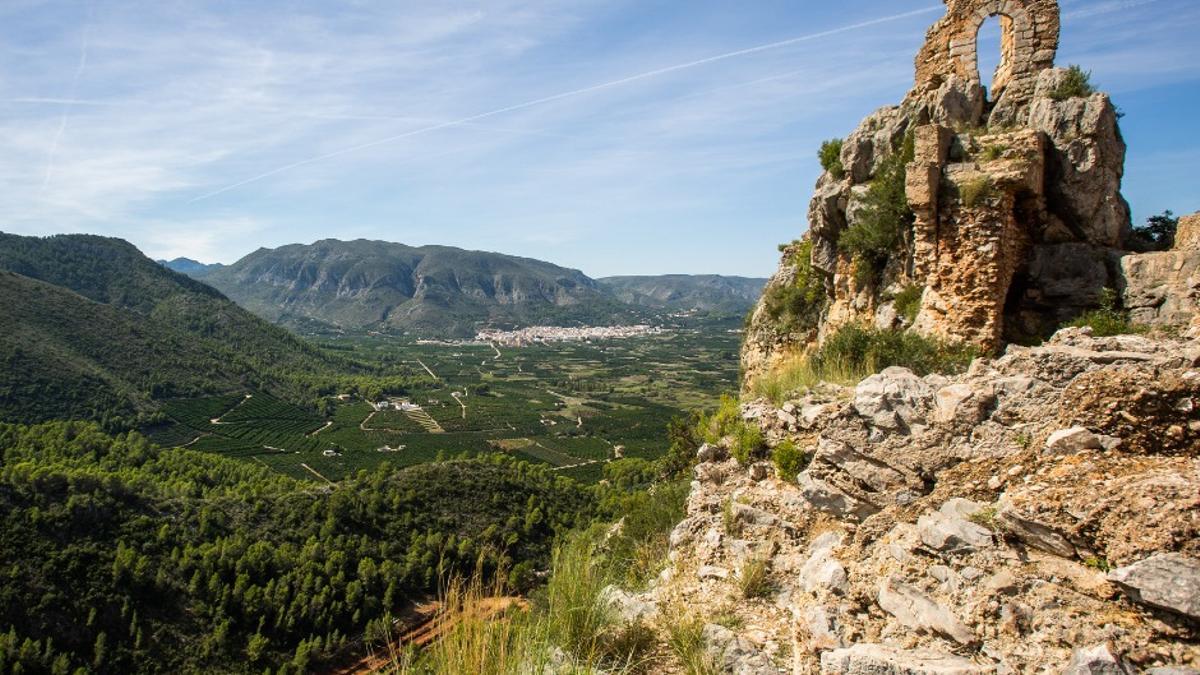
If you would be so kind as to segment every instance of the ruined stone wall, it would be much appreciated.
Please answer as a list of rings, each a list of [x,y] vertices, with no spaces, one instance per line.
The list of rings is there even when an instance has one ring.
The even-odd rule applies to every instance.
[[[947,14],[928,31],[926,42],[916,58],[915,94],[936,90],[953,76],[979,85],[981,75],[978,71],[978,33],[985,21],[992,16],[1000,16],[1002,32],[1001,62],[994,76],[991,97],[996,104],[1011,110],[1021,110],[1033,96],[1039,72],[1053,66],[1058,45],[1060,25],[1059,9],[1056,0],[947,0]]]

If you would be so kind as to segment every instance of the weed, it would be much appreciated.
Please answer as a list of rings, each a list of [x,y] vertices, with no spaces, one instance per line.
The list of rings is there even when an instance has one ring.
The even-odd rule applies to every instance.
[[[905,319],[910,324],[915,321],[920,308],[920,304],[924,289],[920,286],[915,284],[909,284],[893,297],[893,305],[897,313]]]
[[[741,523],[734,510],[732,499],[727,498],[722,505],[722,528],[725,535],[736,538],[741,536]]]
[[[711,618],[711,622],[734,631],[741,629],[745,623],[743,619],[737,615],[733,607],[728,605],[718,610]]]
[[[1083,562],[1086,567],[1107,573],[1112,570],[1112,565],[1106,558],[1094,556],[1092,556],[1085,559]]]
[[[874,282],[889,260],[900,249],[915,217],[908,205],[905,186],[906,167],[914,155],[913,134],[908,134],[897,148],[881,162],[853,222],[839,236],[838,249],[855,259],[855,277],[861,282]]]
[[[1147,326],[1132,323],[1127,313],[1119,307],[1119,296],[1115,290],[1110,288],[1104,288],[1101,292],[1097,309],[1086,312],[1066,325],[1074,327],[1087,327],[1091,328],[1093,336],[1103,337],[1126,334],[1138,334],[1148,332]]]
[[[968,520],[987,529],[995,531],[997,528],[997,508],[993,506],[986,506],[968,516]]]
[[[967,208],[974,208],[981,204],[992,196],[993,192],[993,185],[990,177],[985,175],[970,179],[959,186],[960,197],[963,205]]]
[[[1015,438],[1015,443],[1023,450],[1028,450],[1032,444],[1032,436],[1027,432],[1019,432]]]
[[[717,675],[720,671],[718,660],[707,650],[703,634],[704,621],[685,615],[667,626],[667,645],[683,667],[684,671],[687,675]]]
[[[749,599],[766,596],[772,591],[773,587],[770,581],[769,570],[769,559],[765,557],[755,557],[746,560],[738,571],[736,579],[738,587],[742,597]]]
[[[982,151],[981,156],[984,161],[994,161],[1000,159],[1008,148],[1004,145],[989,145]]]

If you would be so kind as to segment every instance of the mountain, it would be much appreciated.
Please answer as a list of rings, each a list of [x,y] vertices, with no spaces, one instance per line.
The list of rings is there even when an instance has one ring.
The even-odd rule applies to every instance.
[[[753,307],[765,285],[767,279],[714,275],[691,275],[673,274],[653,276],[617,276],[601,278],[597,282],[623,302],[640,306],[661,309],[680,310],[726,311],[743,314]]]
[[[205,276],[210,272],[225,267],[220,263],[207,264],[185,257],[178,257],[171,260],[158,259],[156,262],[174,271],[196,278],[201,278]]]
[[[0,361],[6,365],[0,376],[0,420],[26,422],[60,418],[119,418],[128,421],[156,410],[155,398],[259,388],[298,401],[307,396],[311,378],[353,369],[350,364],[338,362],[279,327],[271,325],[233,303],[211,287],[155,263],[126,241],[89,235],[62,235],[44,238],[0,234],[0,324],[8,328],[0,334]]]
[[[233,264],[207,274],[203,280],[259,316],[294,327],[320,322],[336,328],[394,330],[426,334],[471,335],[482,325],[504,327],[535,324],[592,324],[625,323],[641,319],[645,313],[639,308],[621,302],[598,283],[581,272],[534,259],[442,246],[413,247],[396,243],[363,240],[345,241],[327,239],[308,245],[295,244],[273,249],[259,249]]]

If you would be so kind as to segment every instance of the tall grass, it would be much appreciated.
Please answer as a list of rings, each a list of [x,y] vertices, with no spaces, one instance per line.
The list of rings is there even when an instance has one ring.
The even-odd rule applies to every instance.
[[[818,350],[786,360],[769,373],[760,377],[752,387],[754,393],[780,405],[790,395],[813,388],[823,382],[845,385],[851,385],[870,375],[890,366],[905,366],[921,376],[934,372],[955,373],[964,371],[979,351],[972,346],[945,342],[902,330],[884,330],[848,325],[829,336]]]
[[[686,675],[717,675],[720,671],[720,664],[707,649],[703,635],[704,622],[688,615],[686,611],[671,614],[679,617],[667,625],[667,643],[672,653],[683,667]]]

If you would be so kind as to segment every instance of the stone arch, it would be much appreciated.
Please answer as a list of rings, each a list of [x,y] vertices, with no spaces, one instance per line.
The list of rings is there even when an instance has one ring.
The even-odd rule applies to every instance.
[[[916,59],[916,91],[935,90],[952,77],[979,85],[978,56],[978,34],[986,19],[999,15],[1002,25],[1002,64],[994,83],[997,90],[993,100],[1002,95],[1009,99],[1011,104],[1020,104],[1032,97],[1039,72],[1053,66],[1059,40],[1060,16],[1057,0],[946,0],[947,14],[929,29],[926,42]]]

